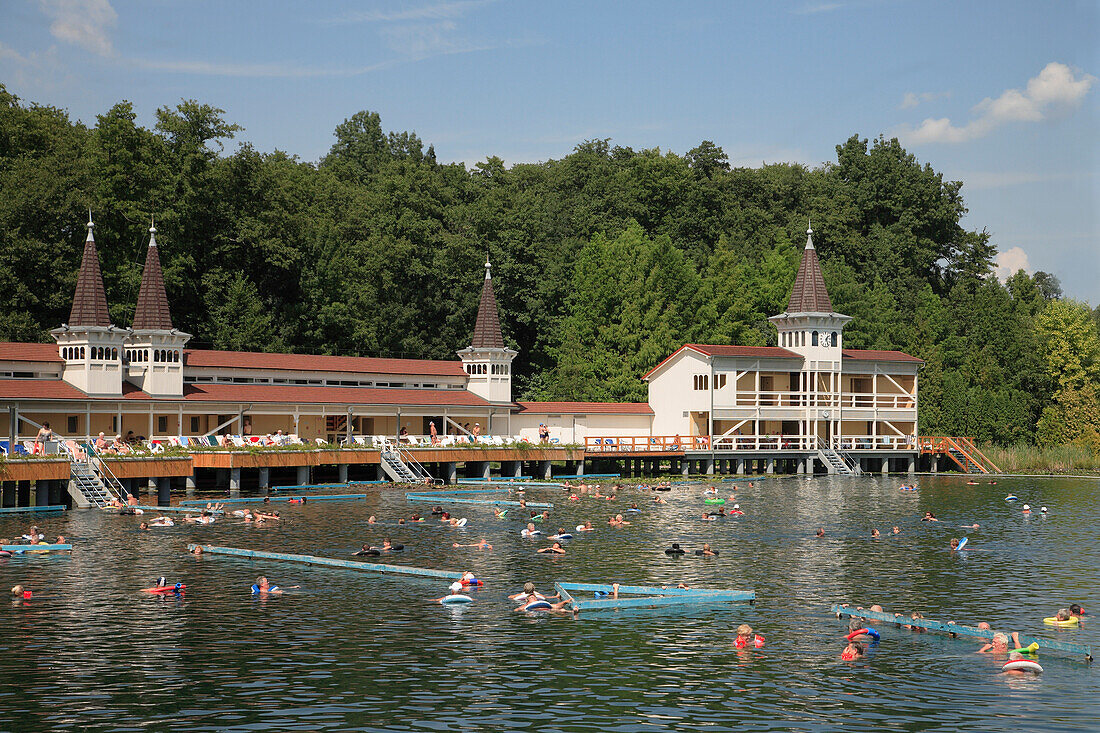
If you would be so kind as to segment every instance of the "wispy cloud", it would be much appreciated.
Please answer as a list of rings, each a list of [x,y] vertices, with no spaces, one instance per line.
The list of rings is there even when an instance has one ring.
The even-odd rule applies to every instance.
[[[6,60],[9,61],[13,61],[19,64],[27,64],[27,59],[22,54],[0,42],[0,61]]]
[[[1002,252],[998,252],[995,258],[994,273],[1001,282],[1005,281],[1019,270],[1023,270],[1030,274],[1032,270],[1027,253],[1019,245]]]
[[[1072,69],[1061,63],[1051,62],[1035,77],[1029,80],[1024,90],[1008,89],[995,99],[986,98],[972,108],[974,118],[962,126],[955,126],[949,118],[927,118],[916,128],[906,125],[899,128],[898,135],[908,143],[960,143],[984,137],[995,129],[1011,122],[1038,122],[1048,118],[1053,114],[1073,107],[1080,103],[1097,79],[1086,73],[1076,75]]]
[[[449,20],[429,24],[401,25],[383,29],[381,34],[387,46],[392,50],[410,59],[424,59],[439,55],[465,53],[494,49],[494,44],[468,40],[458,33],[456,24]]]
[[[100,56],[108,57],[113,56],[115,52],[108,30],[114,27],[118,16],[108,0],[39,0],[39,4],[47,16],[51,18],[50,32],[56,38],[64,42],[74,44]]]
[[[253,64],[247,63],[175,60],[158,60],[135,58],[125,62],[141,69],[166,72],[231,77],[274,78],[304,78],[356,76],[385,68],[397,62],[391,61],[361,67],[327,68],[300,66],[282,62]]]
[[[843,7],[844,3],[834,2],[821,2],[817,3],[808,3],[790,11],[794,14],[799,15],[810,15],[824,13],[833,11]]]
[[[951,96],[951,92],[925,92],[921,93],[907,92],[904,96],[898,109],[907,109],[915,107],[923,103],[934,101],[943,98],[947,98]]]
[[[442,20],[460,17],[470,11],[488,4],[495,0],[452,0],[452,1],[395,10],[363,10],[355,11],[318,21],[325,24],[380,23],[403,22],[423,20]]]

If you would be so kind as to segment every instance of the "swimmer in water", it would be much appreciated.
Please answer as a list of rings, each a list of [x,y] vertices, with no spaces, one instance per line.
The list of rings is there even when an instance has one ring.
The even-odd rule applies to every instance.
[[[582,526],[578,527],[578,531],[592,531],[595,529],[592,525],[591,521],[586,521]]]
[[[542,594],[537,592],[533,583],[529,581],[525,583],[523,591],[508,596],[509,600],[517,601],[525,598],[528,596],[533,595],[539,600],[547,600],[551,598],[560,598],[560,595],[556,593],[552,596]]]
[[[493,511],[495,518],[501,519],[505,518],[508,510],[507,509],[503,510],[498,509],[494,508]]]
[[[551,608],[545,609],[536,609],[556,613],[572,613],[577,616],[579,609],[570,609],[566,607],[571,605],[571,601],[552,602],[544,599],[540,599],[536,594],[532,593],[521,599],[522,605],[514,609],[515,612],[527,612],[526,605],[537,602],[544,602],[549,604]]]
[[[144,521],[139,524],[139,530],[143,531],[147,531],[150,529],[149,525],[145,522]]]
[[[1072,616],[1074,616],[1080,619],[1085,615],[1082,607],[1078,604],[1071,604],[1069,607]]]
[[[814,535],[818,538],[823,538],[825,535],[825,531],[823,527],[819,527]]]
[[[626,526],[632,524],[629,522],[624,520],[622,514],[618,514],[610,519],[609,517],[608,524],[614,527],[619,527]]]
[[[667,501],[662,498],[661,496],[655,494],[654,499],[654,503],[660,505],[667,504]]]
[[[266,575],[257,577],[253,592],[263,595],[270,594],[279,594],[283,593],[283,589],[278,586],[274,586],[270,584]],[[289,589],[296,589],[301,587],[296,585],[294,586],[290,586]]]
[[[702,556],[708,557],[712,557],[717,556],[718,553],[711,549],[709,543],[704,543],[703,547],[701,551]]]
[[[927,511],[921,521],[932,522],[937,522],[939,521],[936,517],[933,512]]]
[[[544,548],[537,550],[537,553],[556,554],[564,555],[566,552],[562,546],[560,542],[554,542],[552,546]]]
[[[747,624],[742,624],[737,628],[734,643],[735,648],[746,648],[754,646],[759,649],[764,646],[765,641],[763,635],[755,634],[751,626]]]
[[[977,653],[984,653],[1003,654],[1009,652],[1009,636],[1001,632],[997,632],[993,636],[990,642],[986,644],[977,651]],[[1020,648],[1019,636],[1018,632],[1012,632],[1011,639],[1014,648]]]
[[[878,538],[880,537],[880,533],[878,529],[877,528],[873,528],[871,533],[871,537],[874,538]]]
[[[460,548],[469,547],[484,550],[488,549],[489,550],[493,549],[492,545],[486,540],[482,539],[479,543],[465,544],[453,543],[451,547]]]
[[[863,659],[866,654],[866,645],[861,642],[855,641],[849,641],[847,645],[841,653],[841,659],[845,661],[857,661]]]
[[[203,554],[203,550],[202,546],[198,545],[197,545],[192,548],[191,553],[195,555],[199,555]]]
[[[374,524],[376,523],[376,519],[375,515],[370,515],[367,521],[368,524]]]

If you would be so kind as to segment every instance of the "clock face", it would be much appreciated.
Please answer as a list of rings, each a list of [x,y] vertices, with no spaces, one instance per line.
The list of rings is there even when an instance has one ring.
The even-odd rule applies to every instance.
[[[832,339],[831,334],[827,332],[823,334],[822,345],[826,347],[832,346]]]

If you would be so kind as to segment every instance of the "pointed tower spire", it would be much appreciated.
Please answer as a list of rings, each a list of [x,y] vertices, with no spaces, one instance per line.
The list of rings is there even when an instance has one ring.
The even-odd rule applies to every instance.
[[[164,330],[169,331],[173,328],[155,236],[156,232],[155,221],[151,220],[149,243],[136,306],[133,324],[133,330]]]
[[[471,347],[476,349],[487,348],[504,348],[505,344],[502,335],[499,318],[499,312],[491,278],[491,264],[487,255],[485,266],[485,277],[479,303],[478,313],[471,343]]]
[[[90,209],[87,227],[87,233],[71,311],[68,323],[72,326],[93,326],[106,327],[111,325],[103,280],[93,232],[94,226]]]
[[[831,313],[833,309],[824,281],[812,238],[813,231],[808,219],[807,239],[799,269],[796,277],[787,309],[787,313]]]

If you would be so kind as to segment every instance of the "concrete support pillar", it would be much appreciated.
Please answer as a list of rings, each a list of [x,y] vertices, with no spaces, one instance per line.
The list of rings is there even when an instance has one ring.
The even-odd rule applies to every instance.
[[[310,466],[297,466],[297,485],[306,485],[310,483]]]
[[[930,454],[930,472],[934,474],[938,472],[938,458],[939,458],[937,454]]]
[[[551,480],[552,474],[552,463],[548,460],[539,461],[539,466],[538,477],[545,481]]]
[[[59,505],[64,504],[65,482],[61,480],[54,480],[50,482],[49,499],[49,503],[52,505]]]
[[[215,483],[218,488],[223,488],[227,486],[229,482],[229,469],[221,468],[217,468],[215,475]]]
[[[881,473],[886,476],[889,472],[890,466],[890,457],[883,457],[881,460]]]
[[[908,460],[908,474],[913,475],[916,470],[916,455],[911,455]]]
[[[736,466],[735,470],[737,475],[745,475],[745,459],[741,458],[736,458]]]
[[[49,505],[49,484],[52,483],[48,480],[39,480],[35,482],[34,501],[34,505],[40,507]]]
[[[185,489],[190,492],[193,493],[197,487],[196,479],[195,478],[194,473],[185,477]]]
[[[348,483],[348,464],[337,464],[338,474],[338,483]]]
[[[703,472],[707,475],[712,476],[715,472],[715,462],[713,458],[704,458],[703,461]]]
[[[487,479],[491,479],[491,462],[487,461],[483,461],[479,463],[477,468],[480,478]]]
[[[156,477],[149,477],[145,480],[146,486],[146,490],[147,494],[155,496],[159,489]]]
[[[0,482],[0,507],[6,508],[16,506],[16,491],[14,482]]]
[[[157,491],[157,506],[170,506],[170,495],[171,479],[168,477],[159,477],[152,480],[156,487]]]
[[[689,476],[691,471],[691,461],[685,457],[680,462],[680,471],[682,476],[685,477]]]
[[[443,464],[443,476],[441,476],[447,485],[453,485],[457,484],[457,463],[453,462],[448,462]]]
[[[270,488],[270,467],[258,467],[258,485],[261,491],[265,491]]]
[[[230,496],[239,496],[241,485],[241,468],[230,468],[229,483],[229,488]]]
[[[770,475],[775,473],[775,459],[770,457],[765,460],[765,473]]]

